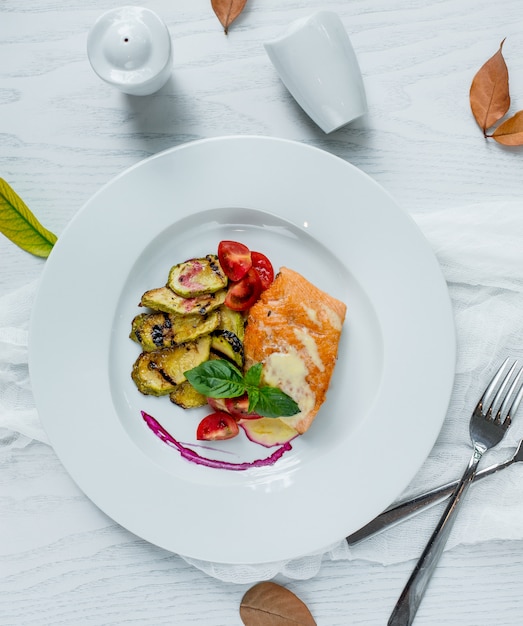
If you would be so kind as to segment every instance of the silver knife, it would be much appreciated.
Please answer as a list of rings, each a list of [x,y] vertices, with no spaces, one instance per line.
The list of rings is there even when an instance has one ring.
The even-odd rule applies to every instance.
[[[354,545],[391,527],[414,516],[421,511],[442,502],[451,495],[457,486],[459,481],[457,480],[446,484],[410,499],[402,501],[390,507],[367,524],[346,538],[349,545]],[[523,461],[523,440],[521,440],[513,456],[507,460],[493,465],[476,473],[475,482],[511,465],[516,462]]]

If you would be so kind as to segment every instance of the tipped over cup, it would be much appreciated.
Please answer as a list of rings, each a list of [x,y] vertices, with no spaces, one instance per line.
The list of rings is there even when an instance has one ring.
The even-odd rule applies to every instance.
[[[326,133],[330,133],[344,126],[366,114],[368,109],[364,84],[358,61],[350,40],[341,20],[336,13],[328,11],[321,11],[293,22],[282,36],[263,44],[265,49],[281,80],[297,102],[315,123]]]

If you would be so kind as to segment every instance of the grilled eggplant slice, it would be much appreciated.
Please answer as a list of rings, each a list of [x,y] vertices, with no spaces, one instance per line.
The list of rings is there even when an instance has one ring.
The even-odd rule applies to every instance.
[[[142,296],[140,305],[159,311],[181,315],[196,314],[205,315],[221,306],[224,302],[227,291],[224,289],[214,293],[187,298],[178,295],[167,286],[146,291]]]
[[[217,330],[212,334],[211,347],[213,351],[218,352],[239,367],[243,367],[244,359],[244,355],[243,344],[236,334],[228,330]]]
[[[185,381],[175,387],[173,391],[169,395],[171,401],[184,409],[197,408],[207,404],[207,397],[199,392],[187,381]]]
[[[167,286],[177,294],[185,298],[189,298],[206,294],[214,293],[223,289],[227,286],[228,280],[221,267],[217,255],[209,254],[202,258],[195,258],[176,265],[171,268],[168,279]]]
[[[188,342],[194,340],[200,336],[210,333],[217,328],[220,321],[220,314],[215,310],[207,315],[191,314],[182,316],[159,312],[148,314],[140,314],[139,319],[134,319],[130,336],[140,343],[144,351],[150,351]]]

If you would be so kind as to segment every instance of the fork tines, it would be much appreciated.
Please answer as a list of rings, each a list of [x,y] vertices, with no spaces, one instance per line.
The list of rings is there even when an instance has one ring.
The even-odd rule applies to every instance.
[[[513,416],[516,412],[523,398],[523,367],[520,367],[514,377],[514,375],[518,362],[517,360],[510,365],[511,358],[506,358],[494,376],[478,403],[477,408],[487,419],[491,419],[498,423],[503,423],[507,428],[510,424]],[[504,397],[503,401],[500,400]]]

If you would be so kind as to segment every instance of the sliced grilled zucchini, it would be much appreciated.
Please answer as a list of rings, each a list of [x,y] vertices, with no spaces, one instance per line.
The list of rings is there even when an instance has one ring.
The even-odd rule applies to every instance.
[[[175,385],[184,382],[186,379],[184,372],[193,368],[208,360],[210,353],[211,338],[210,335],[205,335],[194,341],[164,349],[158,352],[159,357],[156,361],[156,366],[164,378]]]
[[[202,258],[195,258],[176,265],[171,268],[168,279],[167,286],[177,294],[185,298],[190,298],[205,294],[214,293],[223,289],[227,286],[228,280],[221,267],[217,255],[209,254]]]
[[[135,316],[132,321],[131,327],[131,331],[129,336],[134,342],[140,343],[140,341],[137,334],[148,316],[148,313],[142,313]]]
[[[208,359],[226,358],[241,368],[244,361],[243,343],[245,322],[243,315],[224,306],[228,280],[221,267],[217,256],[211,254],[201,258],[195,258],[176,265],[171,268],[166,286],[147,291],[142,296],[140,305],[153,311],[136,315],[132,323],[130,338],[139,343],[143,350],[133,366],[132,377],[140,392],[147,395],[169,395],[172,402],[184,408],[203,406],[207,399],[196,391],[186,380],[184,372],[195,367]]]
[[[131,333],[141,345],[143,350],[149,352],[173,345],[173,333],[171,317],[168,313],[159,312],[148,314],[141,314],[138,320],[134,319]]]
[[[171,381],[166,380],[157,367],[156,360],[159,355],[155,352],[142,352],[136,360],[133,366],[131,375],[134,382],[140,392],[145,395],[161,396],[166,395],[174,390],[175,384]]]
[[[211,350],[218,352],[241,368],[244,362],[244,351],[242,342],[234,332],[227,330],[217,330],[212,333],[211,346]]]
[[[218,311],[213,311],[207,315],[192,314],[183,316],[160,312],[148,314],[141,314],[140,319],[133,322],[131,337],[136,339],[141,345],[144,351],[150,351],[188,342],[194,340],[200,336],[208,334],[217,328],[220,318]]]
[[[243,342],[244,337],[245,321],[242,313],[233,310],[224,305],[219,308],[220,318],[218,329],[231,331]]]
[[[178,295],[167,286],[147,291],[143,294],[141,300],[141,305],[155,310],[180,315],[186,315],[196,313],[202,315],[208,314],[211,311],[216,309],[224,303],[226,294],[226,289],[213,293],[187,298]]]
[[[135,362],[132,372],[132,378],[140,392],[146,395],[152,395],[159,396],[166,395],[174,391],[175,387],[186,380],[184,372],[200,364],[209,358],[211,340],[210,335],[206,335],[194,341],[150,352],[142,352]]]
[[[171,316],[173,335],[173,339],[175,343],[184,343],[196,339],[201,336],[208,334],[215,330],[218,326],[220,321],[220,314],[216,309],[207,314],[201,314],[197,313],[181,316]]]
[[[206,396],[200,393],[187,381],[185,381],[175,387],[173,391],[169,395],[171,402],[172,402],[185,409],[195,408],[203,406],[208,403]]]

